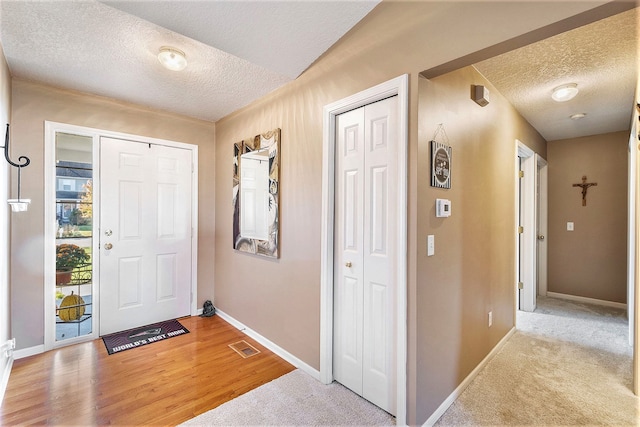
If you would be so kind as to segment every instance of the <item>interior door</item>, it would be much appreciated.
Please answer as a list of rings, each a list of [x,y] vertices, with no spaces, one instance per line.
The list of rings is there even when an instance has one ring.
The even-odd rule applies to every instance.
[[[536,274],[537,276],[536,260],[537,256],[536,181],[537,170],[536,161],[537,155],[530,149],[518,142],[518,160],[521,172],[518,185],[519,208],[518,253],[519,262],[518,266],[519,310],[531,312],[536,309],[537,283]]]
[[[548,274],[547,261],[548,247],[546,238],[548,226],[548,204],[547,163],[542,159],[536,155],[538,164],[537,169],[537,179],[536,188],[537,192],[536,205],[537,213],[536,217],[537,221],[537,252],[536,256],[537,268],[536,281],[537,279],[537,295],[546,296],[548,287],[547,278]]]
[[[395,243],[396,239],[396,195],[397,96],[340,115],[336,121],[337,135],[335,184],[336,188],[336,209],[334,263],[334,379],[393,415],[396,411],[395,309],[396,287]]]
[[[524,184],[523,177],[524,172],[522,166],[522,158],[518,156],[518,169],[519,173],[518,184],[518,232],[517,239],[518,243],[517,272],[518,288],[517,292],[518,310],[524,310],[523,304],[524,302],[524,276],[523,272],[524,264],[523,230],[524,218],[524,209],[523,190]]]
[[[100,335],[142,326],[156,322],[189,315],[191,294],[191,218],[192,194],[191,181],[192,167],[191,152],[184,149],[103,137],[100,145],[101,167],[100,252]]]

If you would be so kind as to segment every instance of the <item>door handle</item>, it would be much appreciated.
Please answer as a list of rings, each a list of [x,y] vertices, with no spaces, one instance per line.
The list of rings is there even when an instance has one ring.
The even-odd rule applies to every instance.
[[[537,236],[538,240],[542,240],[541,241],[545,239],[545,236],[543,235],[539,235]]]
[[[111,243],[106,243],[104,246],[105,249],[107,250],[111,250],[113,246]]]
[[[345,265],[346,267],[350,268],[352,265],[352,263],[350,262],[346,262]]]

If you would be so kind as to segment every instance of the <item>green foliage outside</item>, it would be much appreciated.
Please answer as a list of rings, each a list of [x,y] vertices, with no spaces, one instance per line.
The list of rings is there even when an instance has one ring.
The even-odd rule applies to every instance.
[[[82,223],[78,222],[77,225],[82,225],[91,224],[93,216],[92,205],[92,192],[93,194],[92,180],[88,180],[83,186],[85,191],[81,198],[81,203],[78,209],[80,216],[84,222]]]
[[[90,256],[85,249],[73,244],[65,244],[56,245],[56,270],[68,270],[76,268],[78,265],[86,263],[90,260]]]

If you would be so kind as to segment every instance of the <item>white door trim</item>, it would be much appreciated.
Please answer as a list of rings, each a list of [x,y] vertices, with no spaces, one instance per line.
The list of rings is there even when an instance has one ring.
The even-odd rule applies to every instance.
[[[98,181],[100,164],[98,144],[101,137],[108,137],[190,150],[193,164],[192,183],[193,194],[192,201],[192,232],[191,249],[192,253],[191,274],[192,272],[190,315],[198,315],[197,296],[197,277],[198,213],[198,146],[179,142],[130,134],[49,121],[45,121],[44,172],[45,179],[44,190],[44,278],[43,286],[44,292],[44,352],[58,347],[98,338],[99,324],[99,263],[94,264],[93,303],[93,322],[92,334],[83,336],[76,339],[70,339],[57,343],[55,339],[55,324],[45,320],[55,318],[55,286],[51,286],[55,281],[55,234],[56,230],[54,205],[55,201],[55,132],[62,132],[93,137],[94,181],[94,211],[99,212],[99,185]],[[93,244],[93,253],[98,254],[99,239],[95,238]],[[95,230],[99,225],[99,221],[94,221],[94,236],[99,236],[99,232]]]
[[[640,395],[640,236],[637,231],[640,220],[640,146],[635,151],[635,178],[636,182],[635,191],[634,221],[636,230],[635,237],[635,258],[633,261],[635,274],[633,286],[633,343],[633,391],[636,396]],[[633,136],[638,135],[637,130]]]
[[[636,135],[638,134],[637,125],[638,120],[632,117],[632,128],[629,137],[628,178],[628,233],[627,252],[628,256],[627,269],[627,304],[629,324],[629,344],[633,347],[635,330],[635,285],[636,251],[636,244],[635,239],[637,226],[636,221],[635,209],[636,205],[637,179],[636,181],[638,164],[636,156]]]
[[[543,240],[538,240],[537,245],[537,269],[538,295],[546,296],[548,289],[548,246],[547,242],[548,226],[548,162],[537,154],[537,172],[538,176],[537,182],[539,195],[538,200],[539,205],[537,206],[538,219],[537,223],[538,227],[536,234],[544,236]]]
[[[640,395],[640,266],[640,236],[638,229],[640,222],[640,147],[637,142],[640,138],[638,122],[640,115],[640,106],[632,114],[632,129],[629,142],[629,218],[628,283],[628,311],[630,328],[629,329],[629,341],[633,348],[633,391],[636,396]],[[636,94],[636,102],[639,102],[640,90],[640,82]]]
[[[398,155],[398,184],[397,265],[397,354],[397,408],[396,421],[398,425],[406,425],[406,391],[407,379],[406,371],[407,349],[407,192],[408,169],[408,76],[406,74],[325,106],[323,112],[322,228],[321,235],[321,283],[320,364],[320,380],[327,385],[333,380],[333,281],[334,243],[333,238],[334,218],[335,128],[336,116],[347,111],[396,95],[398,96],[398,128],[399,132]]]

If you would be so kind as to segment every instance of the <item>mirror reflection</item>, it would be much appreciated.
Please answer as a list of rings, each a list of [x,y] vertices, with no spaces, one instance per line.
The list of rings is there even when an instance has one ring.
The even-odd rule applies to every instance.
[[[234,160],[233,193],[234,215],[233,227],[234,249],[241,251],[271,257],[278,257],[279,207],[279,154],[280,128],[257,136],[252,140],[247,140],[234,144]]]

